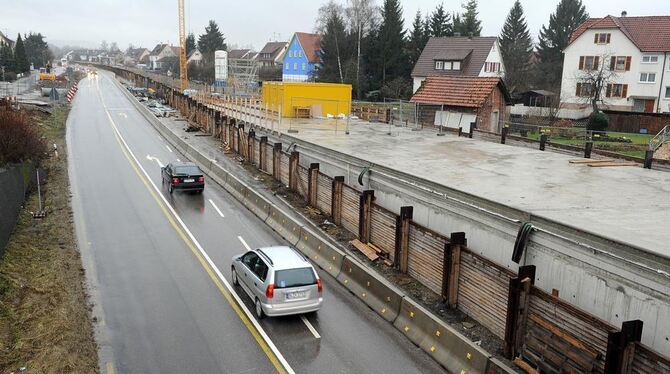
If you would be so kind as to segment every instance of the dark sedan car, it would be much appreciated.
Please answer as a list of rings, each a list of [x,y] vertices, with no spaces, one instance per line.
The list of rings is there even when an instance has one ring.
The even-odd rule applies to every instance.
[[[203,174],[199,167],[193,163],[189,162],[173,162],[161,168],[162,180],[163,184],[168,183],[168,190],[171,194],[176,189],[184,191],[194,191],[200,194],[204,189],[205,183]]]

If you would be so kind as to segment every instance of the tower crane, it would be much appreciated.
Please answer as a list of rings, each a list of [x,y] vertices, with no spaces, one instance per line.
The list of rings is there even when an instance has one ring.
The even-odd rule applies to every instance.
[[[184,10],[184,0],[178,0],[179,27],[180,60],[180,89],[182,93],[188,88],[187,64],[186,49],[185,21]]]

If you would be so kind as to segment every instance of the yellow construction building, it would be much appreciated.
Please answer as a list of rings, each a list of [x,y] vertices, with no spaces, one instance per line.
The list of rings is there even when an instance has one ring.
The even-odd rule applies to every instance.
[[[347,115],[351,114],[351,106],[352,86],[347,84],[298,82],[263,82],[262,95],[263,106],[275,111],[281,110],[282,117],[289,118],[323,118],[331,116]]]

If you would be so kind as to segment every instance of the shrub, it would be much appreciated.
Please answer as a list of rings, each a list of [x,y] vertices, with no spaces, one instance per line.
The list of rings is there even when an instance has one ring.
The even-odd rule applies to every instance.
[[[12,82],[16,80],[17,79],[17,75],[15,72],[11,71],[6,71],[4,74],[4,80],[8,82]]]
[[[609,124],[609,120],[607,116],[602,112],[592,113],[587,124],[587,130],[598,131],[605,131]]]
[[[44,157],[47,147],[41,136],[35,126],[30,124],[29,118],[20,112],[8,110],[0,110],[0,165],[4,165],[10,163],[19,163],[27,160],[38,162]]]

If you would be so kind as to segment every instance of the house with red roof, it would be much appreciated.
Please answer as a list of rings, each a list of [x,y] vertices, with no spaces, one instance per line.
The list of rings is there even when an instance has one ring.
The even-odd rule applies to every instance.
[[[287,82],[299,82],[314,81],[321,62],[320,56],[321,54],[321,37],[317,34],[313,34],[300,32],[296,32],[291,39],[288,47],[283,59],[282,76],[282,81]]]
[[[593,71],[602,71],[607,78],[602,86],[600,91],[602,99],[598,104],[602,109],[653,113],[670,112],[670,16],[655,16],[629,17],[624,11],[620,17],[610,16],[588,19],[573,32],[568,45],[564,50],[564,61],[561,90],[561,103],[565,109],[578,109],[590,106],[590,98],[596,87],[588,77],[594,75]]]

